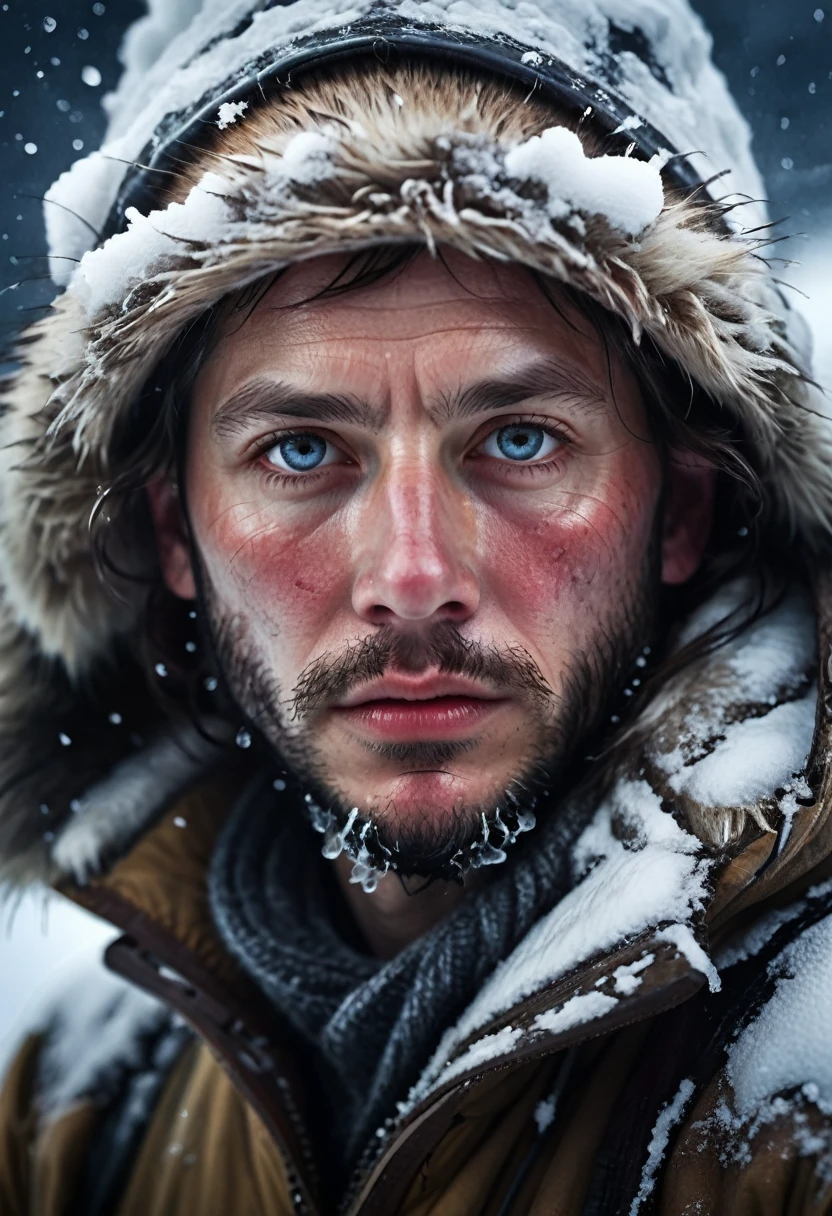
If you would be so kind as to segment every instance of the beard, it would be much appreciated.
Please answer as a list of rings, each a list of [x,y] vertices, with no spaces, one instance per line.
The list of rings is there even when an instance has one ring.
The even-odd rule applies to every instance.
[[[470,870],[505,862],[510,846],[536,826],[541,795],[550,806],[550,791],[560,783],[580,744],[597,729],[653,633],[659,599],[658,543],[652,544],[640,572],[610,595],[608,617],[597,624],[591,643],[571,656],[555,693],[530,654],[518,646],[500,646],[464,636],[455,624],[445,621],[416,636],[386,625],[335,653],[324,653],[303,669],[288,696],[258,649],[246,615],[224,610],[202,564],[195,561],[206,643],[229,700],[297,789],[312,827],[323,836],[322,854],[332,860],[344,853],[354,863],[350,881],[371,892],[385,874],[460,882]],[[397,815],[395,804],[362,812],[339,787],[313,734],[320,713],[360,685],[392,671],[418,673],[430,670],[479,680],[524,702],[531,719],[528,754],[523,764],[487,802],[458,801],[439,818],[426,806],[423,814]],[[368,750],[384,759],[418,767],[444,766],[477,746],[476,741],[371,743]]]

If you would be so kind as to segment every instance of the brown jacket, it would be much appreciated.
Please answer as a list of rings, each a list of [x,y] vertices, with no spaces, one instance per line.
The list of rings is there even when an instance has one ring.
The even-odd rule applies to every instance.
[[[830,1126],[822,1088],[829,1067],[821,1057],[806,1073],[805,1055],[830,1035],[817,1021],[828,1013],[799,994],[830,991],[832,936],[825,950],[832,899],[832,795],[828,754],[832,724],[828,671],[830,600],[823,591],[818,615],[821,685],[814,742],[798,802],[787,803],[782,790],[752,807],[739,843],[717,856],[686,844],[676,820],[692,813],[685,791],[661,810],[657,836],[636,842],[625,812],[605,819],[624,840],[612,868],[590,867],[571,894],[530,935],[500,980],[507,992],[525,967],[542,976],[577,925],[586,938],[581,958],[487,1020],[467,1014],[438,1054],[372,1163],[353,1182],[342,1210],[364,1216],[568,1216],[627,1213],[801,1216],[831,1211]],[[300,1083],[289,1034],[221,945],[211,922],[206,892],[206,864],[241,775],[230,774],[184,796],[105,873],[83,886],[63,884],[64,895],[108,920],[124,934],[106,951],[109,968],[161,999],[193,1028],[153,1095],[113,1192],[117,1216],[257,1216],[340,1211],[328,1189],[326,1162],[306,1131],[316,1094]],[[0,1105],[0,1211],[3,1216],[75,1216],[110,1107],[94,1088],[51,1110],[42,1093],[48,1031],[27,1040],[10,1071]],[[656,738],[685,737],[684,717],[702,706],[701,687],[719,687],[731,657],[722,652],[684,684],[684,696],[666,701],[650,742],[635,737],[619,769],[666,796]],[[667,831],[682,851],[671,851],[682,884],[703,865],[709,874],[706,903],[672,925],[666,917],[628,934],[626,900],[655,899],[668,857],[660,855]],[[615,911],[620,900],[623,931],[613,945],[597,950],[593,917]],[[774,707],[746,703],[743,721],[763,720]],[[773,1083],[749,1105],[748,1095],[768,1067]],[[777,705],[792,704],[797,689],[792,672]],[[782,1063],[784,1026],[797,1048]],[[721,699],[722,726],[738,717]],[[701,749],[714,755],[715,741],[700,738]],[[766,831],[757,822],[767,816],[778,830]]]

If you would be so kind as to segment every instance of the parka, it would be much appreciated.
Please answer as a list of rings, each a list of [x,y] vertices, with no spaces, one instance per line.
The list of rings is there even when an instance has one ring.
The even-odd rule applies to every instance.
[[[708,34],[683,0],[410,3],[207,3],[157,8],[127,36],[124,80],[109,103],[110,129],[103,149],[79,162],[49,191],[48,233],[61,293],[48,316],[20,336],[15,370],[0,391],[0,878],[9,889],[44,884],[110,922],[120,934],[104,957],[110,977],[80,980],[34,1028],[13,1062],[0,1097],[0,1212],[10,1216],[330,1213],[518,1216],[522,1213],[809,1214],[831,1211],[832,840],[829,836],[832,592],[826,558],[832,526],[829,438],[803,327],[764,260],[766,216],[746,128],[711,61]],[[134,529],[140,495],[110,514],[118,454],[148,431],[166,352],[208,306],[297,258],[409,240],[518,262],[591,298],[669,360],[740,428],[772,500],[765,526],[800,553],[802,575],[762,601],[743,630],[645,687],[632,680],[632,706],[560,810],[582,824],[570,852],[573,883],[487,981],[368,1146],[344,1193],[333,1194],[311,1114],[319,1097],[300,1073],[294,1036],[224,946],[211,918],[206,879],[217,835],[255,771],[248,737],[207,705],[199,723],[169,716],[137,643],[146,607]],[[414,55],[492,75],[573,117],[570,137],[500,132],[476,106],[476,88],[455,107],[388,89],[372,100],[379,63],[393,74]],[[184,152],[243,122],[260,96],[286,93],[286,120],[254,156],[230,156],[183,194],[160,187]],[[680,650],[754,601],[753,579],[726,581],[675,630],[670,645]],[[337,123],[303,104],[304,73],[371,62],[376,72],[343,96]],[[95,536],[102,526],[117,560],[103,582]],[[581,121],[603,136],[603,152],[581,152]]]
[[[800,596],[686,675],[655,734],[621,758],[611,791],[592,816],[575,855],[585,872],[569,895],[541,920],[446,1036],[391,1128],[380,1129],[380,1151],[366,1158],[343,1197],[327,1194],[327,1165],[308,1133],[305,1116],[317,1097],[299,1082],[292,1037],[220,942],[207,905],[206,872],[215,838],[242,774],[231,769],[176,801],[124,856],[84,885],[62,882],[62,893],[123,932],[106,951],[107,968],[154,998],[84,976],[19,1052],[6,1083],[0,1108],[0,1196],[3,1212],[52,1216],[78,1210],[148,1216],[165,1213],[475,1213],[819,1213],[831,1210],[826,996],[832,983],[832,864],[830,847],[828,675],[815,692],[815,645],[829,648],[829,584],[818,588],[818,638],[813,605]],[[691,768],[712,766],[726,718],[741,732],[756,729],[776,751],[778,726],[805,715],[808,706],[809,763],[777,794],[759,801],[738,843],[717,858],[660,809],[667,791],[665,730],[682,739],[691,720],[714,713],[706,758]],[[753,782],[758,775],[739,761],[730,778]]]

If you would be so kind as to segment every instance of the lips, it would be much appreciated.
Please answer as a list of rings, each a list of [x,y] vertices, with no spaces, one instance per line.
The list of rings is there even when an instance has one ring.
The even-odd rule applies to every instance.
[[[363,733],[396,741],[429,741],[468,736],[501,706],[507,704],[505,700],[476,682],[453,677],[388,677],[359,689],[332,709],[335,714]]]
[[[364,685],[336,704],[337,708],[351,709],[364,704],[385,700],[415,702],[457,697],[487,701],[500,700],[499,696],[478,682],[455,676],[444,676],[440,675],[413,677],[391,675]]]

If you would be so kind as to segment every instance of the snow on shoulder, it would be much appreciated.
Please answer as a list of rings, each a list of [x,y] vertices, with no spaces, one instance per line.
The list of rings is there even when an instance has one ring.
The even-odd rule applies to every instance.
[[[636,237],[656,221],[664,206],[664,189],[658,167],[624,155],[587,157],[578,134],[564,127],[553,126],[512,149],[505,155],[505,169],[512,177],[541,181],[547,186],[549,215],[554,219],[565,219],[574,211],[587,215],[604,216],[612,228]]]
[[[514,952],[500,964],[457,1024],[445,1033],[431,1062],[401,1109],[403,1115],[433,1089],[514,1047],[525,1034],[558,1034],[603,1017],[637,990],[653,958],[652,952],[613,973],[614,991],[577,992],[561,1005],[539,1014],[525,1032],[512,1026],[490,1035],[487,1024],[582,964],[653,928],[657,940],[670,942],[694,969],[706,976],[713,991],[719,987],[719,979],[708,956],[696,940],[690,925],[706,903],[709,862],[703,855],[699,842],[662,809],[660,799],[645,781],[620,779],[573,847],[577,885],[534,926]],[[456,1055],[459,1045],[472,1040],[465,1051]]]
[[[704,808],[753,807],[761,800],[778,797],[780,810],[790,818],[800,809],[795,799],[811,793],[803,776],[814,733],[817,704],[815,627],[812,608],[806,591],[795,586],[785,598],[715,653],[711,680],[692,686],[683,697],[672,685],[649,706],[646,715],[657,726],[656,743],[650,752],[674,794],[686,796]],[[740,619],[750,591],[743,581],[726,588],[699,611],[678,639],[683,647],[715,626]],[[737,706],[755,706],[754,713],[737,714]],[[683,705],[681,714],[672,712],[672,702]]]
[[[739,1121],[761,1124],[783,1113],[783,1100],[777,1101],[778,1096],[798,1091],[801,1098],[815,1105],[827,1115],[832,1114],[832,931],[832,917],[827,917],[807,929],[769,965],[769,975],[775,982],[774,992],[755,1019],[741,1033],[730,1049],[728,1057],[728,1075],[733,1087],[733,1106]]]

